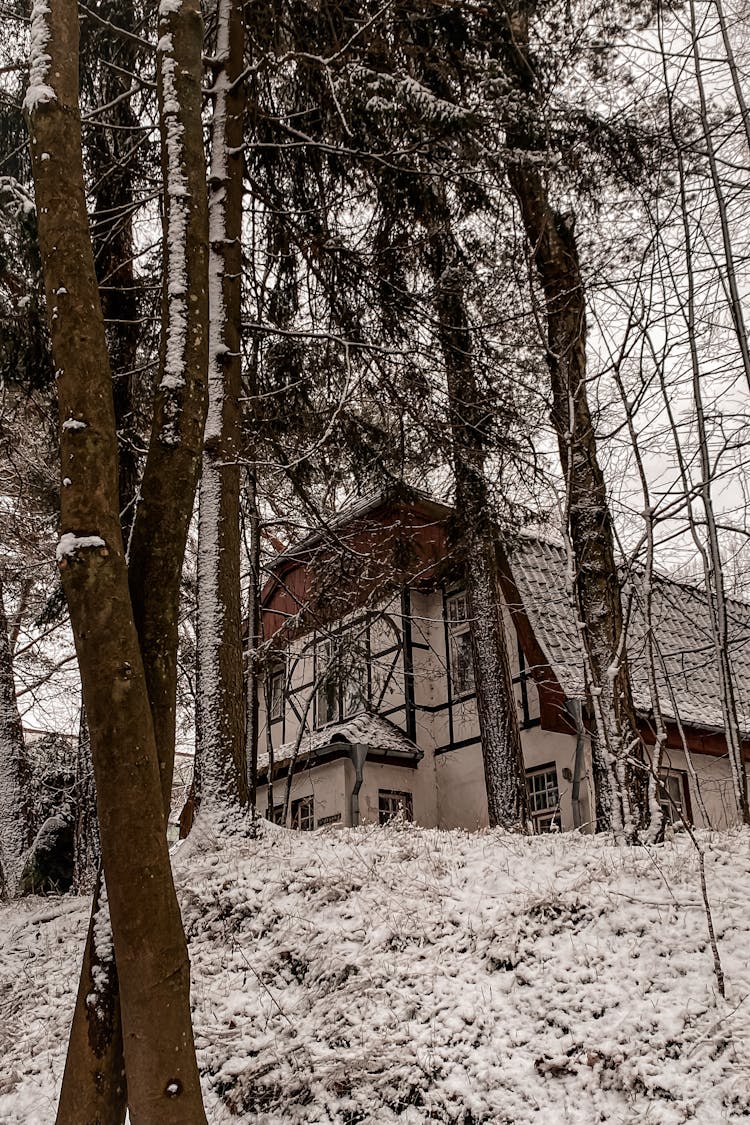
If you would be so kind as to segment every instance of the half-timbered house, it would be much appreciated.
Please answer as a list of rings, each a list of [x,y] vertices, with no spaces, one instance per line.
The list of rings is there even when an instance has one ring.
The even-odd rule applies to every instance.
[[[425,826],[476,829],[488,822],[467,607],[459,560],[451,546],[451,509],[418,494],[406,499],[377,497],[361,502],[275,560],[262,597],[264,633],[272,648],[261,711],[258,802],[296,828],[383,822],[399,813]],[[562,546],[526,535],[501,552],[505,618],[511,653],[532,821],[537,831],[591,827],[594,806],[586,696],[575,613],[566,583],[567,559]],[[668,819],[720,826],[733,821],[734,809],[709,615],[703,592],[693,587],[659,578],[652,595],[658,693],[668,733],[662,772],[664,806]],[[639,724],[647,746],[655,742],[637,580],[633,580],[628,648]],[[750,736],[750,605],[730,602],[730,655],[744,736]]]

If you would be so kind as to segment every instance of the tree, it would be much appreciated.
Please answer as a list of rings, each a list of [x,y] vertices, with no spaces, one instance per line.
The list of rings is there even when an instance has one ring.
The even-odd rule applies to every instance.
[[[190,1023],[188,958],[170,868],[164,825],[163,779],[156,729],[160,706],[169,713],[169,702],[150,691],[144,666],[153,650],[137,632],[120,529],[116,431],[109,360],[86,211],[78,95],[78,24],[76,6],[68,0],[36,0],[32,13],[31,83],[26,99],[44,278],[61,421],[61,532],[57,555],[75,638],[92,748],[106,889],[91,928],[95,940],[107,943],[106,902],[118,969],[128,1101],[133,1122],[205,1121]],[[201,22],[197,3],[162,4],[161,74],[167,180],[168,263],[165,299],[167,322],[161,397],[155,412],[156,446],[177,447],[184,400],[195,382],[197,430],[202,423],[200,381],[188,368],[185,353],[196,346],[200,358],[200,312],[205,311],[207,222],[203,189],[186,199],[185,170],[197,165],[188,152],[199,153],[203,172],[200,115]],[[151,544],[152,558],[174,570],[174,560],[158,556],[158,541]],[[173,528],[169,554],[180,553]]]
[[[28,767],[22,727],[16,697],[11,641],[4,603],[2,579],[0,575],[0,897],[14,895],[21,875],[24,853],[31,842],[29,810],[26,806],[27,799]]]
[[[197,647],[198,703],[195,778],[195,804],[230,810],[247,803],[247,780],[243,678],[240,507],[241,475],[241,312],[243,157],[245,87],[242,78],[244,63],[244,30],[242,4],[235,0],[218,0],[216,46],[213,62],[213,98],[209,220],[210,253],[209,260],[210,305],[209,407],[205,435],[199,511]]]

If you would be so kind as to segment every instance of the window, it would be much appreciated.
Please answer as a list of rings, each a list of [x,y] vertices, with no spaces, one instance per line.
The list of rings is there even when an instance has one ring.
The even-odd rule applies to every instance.
[[[284,803],[273,805],[272,816],[272,821],[274,824],[283,826],[285,824],[284,815]]]
[[[276,663],[271,667],[268,678],[268,709],[271,722],[281,719],[283,715],[286,671],[283,663]]]
[[[315,650],[316,704],[316,725],[320,727],[353,715],[367,708],[369,699],[368,682],[368,638],[365,622],[350,628],[333,637],[317,642]]]
[[[411,792],[386,790],[380,789],[378,793],[379,803],[379,824],[384,825],[399,815],[409,821],[413,821],[413,809],[412,796]]]
[[[318,726],[322,726],[339,718],[338,709],[338,685],[337,666],[334,657],[334,648],[332,640],[325,640],[316,644],[315,653],[316,700],[316,722]]]
[[[691,823],[691,812],[687,786],[687,778],[684,772],[670,769],[662,773],[659,778],[660,788],[659,798],[664,817],[664,825],[681,825],[684,819]]]
[[[475,692],[475,681],[467,598],[463,592],[452,596],[447,599],[446,608],[448,627],[450,673],[451,687],[454,697],[460,697]]]
[[[526,771],[527,788],[529,801],[529,810],[536,833],[546,833],[560,828],[559,790],[556,768],[553,764]]]
[[[309,796],[292,801],[291,811],[292,817],[292,828],[301,831],[311,831],[315,828],[314,819],[314,796]]]

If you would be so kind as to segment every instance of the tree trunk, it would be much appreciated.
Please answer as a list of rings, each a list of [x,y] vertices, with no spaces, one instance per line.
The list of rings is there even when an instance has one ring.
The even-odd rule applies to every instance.
[[[99,123],[88,130],[85,147],[92,169],[92,180],[96,184],[95,219],[91,231],[102,309],[105,321],[113,380],[113,392],[119,444],[119,480],[121,522],[124,544],[128,545],[134,519],[138,480],[138,437],[133,415],[134,370],[137,365],[139,330],[137,280],[134,269],[133,224],[133,170],[132,137],[137,123],[128,94],[142,51],[134,39],[119,37],[113,42],[108,36],[108,31],[89,21],[88,34],[94,40],[92,46],[97,62],[101,61],[93,97],[106,106],[106,122],[112,126],[104,129]],[[134,0],[109,0],[107,15],[116,25],[130,31],[135,32]]]
[[[82,707],[80,719],[76,758],[76,778],[75,782],[76,798],[76,816],[74,850],[74,869],[73,884],[77,894],[91,893],[96,884],[101,861],[101,851],[96,813],[96,793],[91,755],[90,737],[85,712]]]
[[[199,511],[197,650],[197,692],[198,710],[195,779],[195,810],[209,806],[222,811],[247,804],[247,784],[240,572],[240,532],[241,364],[240,345],[241,311],[244,84],[239,80],[244,64],[244,34],[243,7],[239,0],[219,0],[213,89],[214,101],[209,189],[209,308],[210,324],[209,365],[209,406],[205,435]]]
[[[28,787],[28,768],[22,726],[17,704],[11,642],[4,604],[2,577],[0,574],[0,897],[15,895],[22,871],[24,854],[31,843],[31,820],[27,797]]]
[[[450,232],[447,206],[439,201],[429,233],[429,263],[434,281],[439,338],[446,368],[455,479],[456,530],[465,567],[478,716],[480,728],[490,825],[515,830],[525,830],[527,819],[527,794],[519,724],[507,645],[493,523],[485,471],[490,404],[482,399],[474,368],[471,336],[464,300],[464,268]]]
[[[248,800],[251,808],[255,813],[257,802],[257,774],[259,743],[259,712],[261,669],[259,650],[262,643],[262,620],[260,599],[261,589],[261,558],[260,553],[261,533],[255,465],[248,472],[249,541],[248,548],[250,571],[248,583],[247,612],[246,685],[246,758],[248,773]]]
[[[573,553],[573,583],[582,629],[582,644],[590,700],[595,718],[597,744],[594,751],[598,830],[613,829],[618,836],[634,840],[645,821],[644,771],[633,764],[633,759],[643,756],[635,719],[627,660],[624,645],[624,625],[620,585],[615,558],[613,529],[604,480],[598,460],[594,427],[588,403],[586,379],[586,321],[585,296],[571,215],[552,210],[545,180],[530,152],[534,142],[524,126],[512,121],[506,132],[508,177],[519,205],[528,244],[545,297],[547,363],[550,371],[553,405],[552,414],[566,486],[568,531]],[[512,56],[519,88],[527,94],[533,91],[534,75],[528,44],[528,16],[524,10],[514,19]]]
[[[61,532],[57,555],[69,607],[91,737],[102,851],[113,942],[118,968],[130,1115],[132,1124],[205,1122],[190,1021],[188,956],[169,864],[157,747],[142,657],[133,616],[119,520],[117,442],[109,361],[86,212],[78,100],[78,19],[73,0],[34,0],[31,24],[31,83],[26,99],[46,296],[58,390],[62,457]],[[196,6],[186,0],[185,43],[200,62],[200,19]],[[99,910],[93,927],[103,945],[107,943],[107,928]],[[98,1004],[96,988],[86,1003]]]

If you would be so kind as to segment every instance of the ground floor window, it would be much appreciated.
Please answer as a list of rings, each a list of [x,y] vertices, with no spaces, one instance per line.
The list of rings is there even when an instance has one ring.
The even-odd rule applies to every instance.
[[[670,769],[661,773],[659,780],[659,798],[666,825],[681,825],[685,819],[689,824],[692,819],[688,790],[687,777],[683,771]]]
[[[395,817],[400,815],[409,821],[413,821],[413,808],[412,793],[405,791],[397,791],[381,789],[378,791],[379,809],[379,824],[386,824]]]
[[[284,825],[285,822],[284,817],[284,803],[273,805],[272,818],[273,823],[279,825]]]
[[[560,829],[559,789],[556,766],[552,763],[526,771],[526,776],[530,815],[536,833],[544,833]]]
[[[315,828],[314,819],[314,800],[313,796],[309,796],[292,801],[291,812],[292,810],[292,828],[301,831],[311,831]]]

